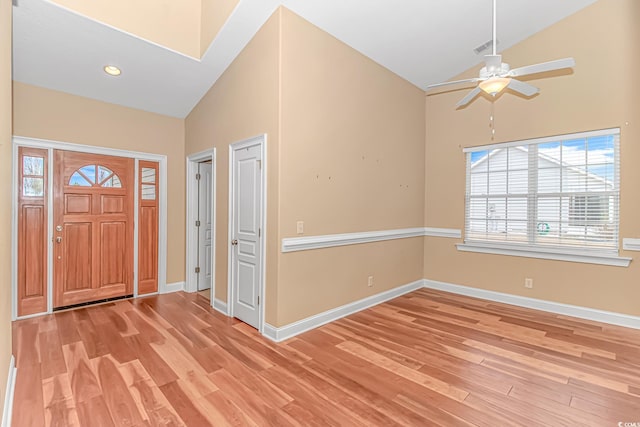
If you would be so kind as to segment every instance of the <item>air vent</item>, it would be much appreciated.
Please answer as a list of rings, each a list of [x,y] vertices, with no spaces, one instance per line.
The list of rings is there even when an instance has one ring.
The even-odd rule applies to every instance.
[[[486,50],[492,47],[493,40],[490,40],[475,48],[474,51],[476,54],[480,54],[484,52]],[[499,40],[498,41],[497,39],[496,44],[499,45]]]

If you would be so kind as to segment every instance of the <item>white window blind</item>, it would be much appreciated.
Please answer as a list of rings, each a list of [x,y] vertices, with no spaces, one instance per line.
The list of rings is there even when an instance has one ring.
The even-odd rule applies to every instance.
[[[540,139],[520,141],[467,149],[465,243],[486,242],[517,244],[539,247],[566,248],[618,252],[619,197],[619,128]]]

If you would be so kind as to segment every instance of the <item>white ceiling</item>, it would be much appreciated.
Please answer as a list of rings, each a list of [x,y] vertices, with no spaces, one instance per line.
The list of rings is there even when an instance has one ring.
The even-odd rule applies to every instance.
[[[474,53],[473,49],[491,39],[491,0],[242,0],[201,60],[188,57],[69,11],[45,0],[20,0],[13,10],[13,79],[18,81],[143,110],[181,118],[187,115],[279,5],[283,5],[405,79],[423,89],[429,84],[446,80],[481,62],[483,58]],[[498,30],[499,50],[505,49],[590,4],[597,0],[503,0],[498,2]],[[120,66],[124,72],[117,78],[109,77],[101,69],[107,63]]]

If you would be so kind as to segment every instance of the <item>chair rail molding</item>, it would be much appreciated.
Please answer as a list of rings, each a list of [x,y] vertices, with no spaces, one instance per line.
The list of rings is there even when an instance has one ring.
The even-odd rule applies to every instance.
[[[390,240],[419,237],[436,237],[457,238],[461,238],[461,230],[443,228],[421,227],[385,230],[323,235],[295,237],[282,239],[282,253],[333,247],[376,242]]]

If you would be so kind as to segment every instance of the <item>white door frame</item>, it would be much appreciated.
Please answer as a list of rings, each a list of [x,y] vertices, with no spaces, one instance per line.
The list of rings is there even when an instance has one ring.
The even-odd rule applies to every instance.
[[[163,293],[166,288],[167,234],[167,156],[163,155],[71,143],[60,141],[38,139],[27,137],[13,136],[12,141],[12,233],[11,237],[12,257],[11,281],[12,285],[12,320],[22,319],[53,313],[53,192],[53,150],[63,150],[94,154],[116,156],[134,159],[134,207],[134,214],[133,287],[134,297],[138,297],[138,160],[145,160],[159,163],[159,189],[160,201],[159,205],[158,264],[158,293]],[[17,261],[18,199],[18,147],[30,147],[48,150],[48,182],[47,191],[49,195],[48,199],[47,238],[47,290],[48,294],[47,311],[30,315],[17,317]]]
[[[234,294],[233,283],[233,270],[232,266],[233,260],[233,253],[231,250],[231,241],[234,227],[233,218],[233,177],[235,176],[234,159],[234,151],[257,145],[261,146],[262,167],[261,182],[262,194],[260,222],[261,234],[260,293],[259,316],[259,324],[258,331],[264,335],[266,296],[265,288],[266,280],[265,274],[266,268],[266,252],[267,230],[266,226],[267,196],[267,134],[262,134],[257,136],[233,143],[229,145],[229,177],[228,206],[228,237],[227,241],[228,255],[228,271],[227,308],[228,316],[233,317],[233,298]]]
[[[186,183],[187,187],[186,208],[186,269],[185,276],[186,280],[185,289],[186,292],[196,292],[198,288],[197,284],[198,278],[195,269],[198,263],[197,247],[198,237],[198,229],[195,225],[198,215],[198,209],[194,207],[198,199],[198,183],[196,176],[198,169],[198,163],[210,160],[212,165],[212,187],[213,194],[211,198],[212,208],[212,227],[213,231],[212,242],[212,277],[210,302],[212,307],[214,307],[215,294],[215,257],[216,247],[215,240],[217,235],[216,222],[216,177],[217,173],[216,162],[216,148],[214,148],[189,155],[186,159]]]

